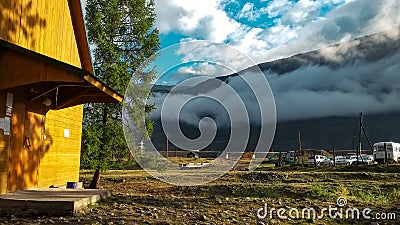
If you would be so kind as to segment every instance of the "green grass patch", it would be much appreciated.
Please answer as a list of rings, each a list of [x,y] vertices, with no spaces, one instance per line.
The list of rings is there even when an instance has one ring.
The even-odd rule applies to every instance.
[[[368,202],[384,204],[386,204],[389,200],[386,195],[379,191],[367,190],[356,190],[353,194],[353,196],[357,199],[361,201]]]
[[[395,188],[394,187],[390,193],[391,198],[394,200],[400,200],[400,189]]]
[[[386,191],[379,187],[374,187],[366,190],[362,189],[355,190],[352,192],[352,196],[356,199],[361,201],[374,203],[377,204],[387,204],[391,202],[400,200],[400,190],[395,188]]]
[[[333,196],[335,194],[328,188],[322,185],[318,182],[314,182],[312,185],[311,190],[312,197],[314,197],[323,200],[327,200]]]

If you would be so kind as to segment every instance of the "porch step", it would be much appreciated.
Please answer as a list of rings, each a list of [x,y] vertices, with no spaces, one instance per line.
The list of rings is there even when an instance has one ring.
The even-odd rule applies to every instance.
[[[48,188],[50,189],[29,190],[19,191],[17,192],[0,195],[0,214],[25,215],[39,214],[56,215],[63,215],[76,213],[91,204],[93,204],[100,200],[111,196],[111,192],[107,190],[72,189],[60,188]]]

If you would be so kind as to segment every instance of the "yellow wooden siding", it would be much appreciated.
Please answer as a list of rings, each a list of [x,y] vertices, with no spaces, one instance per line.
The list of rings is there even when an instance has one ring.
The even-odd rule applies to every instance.
[[[8,167],[8,150],[9,140],[9,136],[5,136],[3,135],[3,131],[0,130],[0,194],[5,193],[6,193],[7,187]]]
[[[7,189],[8,168],[8,156],[9,140],[9,136],[4,136],[3,134],[3,130],[0,130],[0,194],[6,193]],[[0,109],[4,109],[0,111],[0,118],[4,118],[5,114],[6,93],[7,92],[1,91],[0,92]]]
[[[0,0],[0,18],[2,18],[0,25],[0,38],[9,42],[72,65],[82,68],[79,55],[73,27],[71,17],[67,0]]]
[[[82,127],[83,105],[76,106],[56,111],[51,110],[46,114],[46,138],[43,143],[41,160],[39,170],[39,188],[45,188],[54,185],[64,185],[69,181],[78,181],[79,177],[80,156],[81,142]],[[69,138],[64,138],[64,129],[68,129],[70,134]]]

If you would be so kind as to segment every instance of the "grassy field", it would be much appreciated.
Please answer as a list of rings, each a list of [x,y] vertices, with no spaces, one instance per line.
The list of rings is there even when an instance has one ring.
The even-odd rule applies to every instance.
[[[189,187],[180,187],[167,184],[153,178],[142,170],[126,171],[110,171],[102,175],[102,188],[110,189],[113,193],[113,197],[90,207],[85,211],[79,214],[60,218],[43,216],[31,218],[6,217],[0,218],[0,224],[56,224],[60,223],[83,224],[400,224],[400,166],[382,167],[378,166],[342,167],[288,167],[275,168],[267,165],[260,168],[261,171],[250,172],[246,171],[232,171],[219,179],[206,185]],[[318,218],[325,207],[337,207],[337,198],[346,201],[342,217],[330,218],[327,211],[323,218]],[[366,208],[371,208],[371,218],[378,213],[390,218],[394,212],[397,219],[386,220],[362,219],[362,211]],[[347,213],[350,218],[346,219],[345,210],[349,208],[356,208],[360,210],[360,219],[351,219],[352,213]],[[281,215],[289,217],[289,211],[296,217],[296,209],[301,218],[278,218],[277,210],[287,211]],[[92,174],[87,171],[81,171],[81,179],[86,182],[90,181]],[[266,205],[268,213],[273,207],[272,217],[258,218],[257,211],[262,217]],[[302,209],[312,209],[316,210],[317,218],[312,218],[313,212],[304,210],[304,219],[302,215]]]

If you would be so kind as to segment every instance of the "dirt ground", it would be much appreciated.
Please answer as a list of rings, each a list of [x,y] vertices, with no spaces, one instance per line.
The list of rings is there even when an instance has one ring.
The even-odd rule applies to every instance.
[[[91,206],[86,210],[74,215],[59,217],[40,215],[28,217],[18,217],[11,215],[0,216],[0,224],[372,224],[400,224],[400,167],[392,169],[388,172],[376,172],[328,171],[316,169],[267,169],[268,171],[247,172],[243,171],[233,171],[219,179],[206,185],[190,187],[181,187],[167,184],[153,178],[145,172],[140,170],[128,171],[110,171],[102,175],[102,188],[111,190],[113,194],[111,198]],[[337,200],[341,196],[346,202],[342,209],[353,208],[365,209],[370,207],[373,217],[377,213],[398,217],[384,220],[366,219],[356,219],[343,217],[329,218],[327,212],[323,218],[308,218],[306,212],[305,217],[301,217],[302,209],[315,208],[318,217],[324,208],[337,207]],[[278,217],[277,213],[279,209],[286,212],[287,217],[289,210],[295,215],[296,210],[300,212],[300,218],[284,218]],[[81,179],[87,183],[91,178],[91,172],[81,171]],[[272,217],[267,213],[264,218],[258,218],[257,211],[261,217],[265,214],[265,206]],[[271,213],[272,208],[276,209]]]

